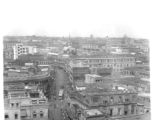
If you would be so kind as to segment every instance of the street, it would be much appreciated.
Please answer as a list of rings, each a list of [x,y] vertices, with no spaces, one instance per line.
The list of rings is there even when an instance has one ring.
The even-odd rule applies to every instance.
[[[55,81],[56,87],[56,100],[55,100],[52,102],[51,103],[49,110],[49,116],[50,120],[64,120],[64,117],[61,112],[61,109],[64,109],[65,105],[67,105],[67,104],[66,100],[62,99],[64,100],[59,100],[59,91],[62,85],[66,86],[66,82],[65,80],[66,76],[64,71],[62,69],[58,69],[57,67],[56,72],[56,77]],[[65,94],[64,98],[67,99],[67,95],[65,91],[64,95]]]

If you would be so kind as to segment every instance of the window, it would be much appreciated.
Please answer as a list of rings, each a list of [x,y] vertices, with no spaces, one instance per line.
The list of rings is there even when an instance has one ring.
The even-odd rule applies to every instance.
[[[40,116],[42,119],[43,115],[43,111],[40,111]]]
[[[124,115],[127,115],[128,113],[128,111],[124,111]]]
[[[14,107],[14,103],[11,103],[11,106]]]
[[[9,117],[9,115],[7,114],[5,114],[5,119],[8,119]]]
[[[109,109],[110,115],[111,117],[113,113],[113,109]]]
[[[18,114],[15,114],[15,119],[18,119]]]
[[[17,102],[16,104],[17,108],[19,105]]]
[[[103,103],[106,104],[109,102],[107,100],[103,100]]]
[[[33,118],[36,118],[36,112],[34,110],[33,114]]]
[[[121,115],[121,108],[118,108],[118,115]]]
[[[94,103],[98,102],[99,98],[100,97],[93,97],[92,100]]]
[[[134,114],[135,106],[136,105],[132,105],[131,108],[131,114]]]
[[[112,104],[114,102],[114,98],[112,96],[110,100],[111,102]]]

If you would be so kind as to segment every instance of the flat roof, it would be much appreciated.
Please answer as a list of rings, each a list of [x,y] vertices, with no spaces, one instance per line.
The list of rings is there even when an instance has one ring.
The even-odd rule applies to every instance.
[[[143,97],[150,98],[151,94],[150,96],[150,93],[138,93],[138,96]]]
[[[79,59],[88,58],[119,58],[117,57],[122,58],[127,58],[129,57],[136,58],[132,55],[128,54],[122,55],[124,54],[119,55],[115,55],[109,54],[110,55],[104,54],[98,54],[94,55],[89,55],[75,56],[71,56],[71,58]]]
[[[86,84],[84,82],[80,81],[76,81],[75,84],[77,87],[86,87]]]
[[[84,110],[84,114],[87,116],[91,116],[100,115],[104,114],[99,110],[97,109],[90,109],[88,110]]]
[[[149,72],[150,70],[149,66],[133,66],[135,67],[131,67],[125,68],[125,70],[138,71]]]
[[[102,76],[95,74],[86,74],[86,76],[97,77],[102,77]]]

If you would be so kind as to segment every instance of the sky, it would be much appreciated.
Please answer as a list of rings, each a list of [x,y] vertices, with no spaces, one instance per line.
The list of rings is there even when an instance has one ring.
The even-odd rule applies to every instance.
[[[142,0],[5,0],[3,3],[3,34],[6,35],[32,35],[55,36],[69,36],[78,37],[76,36],[87,37],[92,34],[96,37],[107,37],[105,36],[114,37],[121,37],[125,34],[130,37],[141,38],[148,38],[150,33],[150,29],[149,31],[151,21],[150,14],[151,9],[150,5],[150,1]]]

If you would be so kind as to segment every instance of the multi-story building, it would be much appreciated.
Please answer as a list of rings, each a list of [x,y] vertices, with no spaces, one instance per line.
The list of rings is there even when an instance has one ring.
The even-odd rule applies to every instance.
[[[7,71],[5,72],[4,81],[4,86],[8,86],[15,83],[21,83],[25,85],[33,85],[38,86],[38,89],[42,91],[42,93],[43,91],[46,97],[51,97],[52,93],[53,95],[53,89],[50,93],[50,89],[52,89],[53,85],[53,81],[54,81],[52,77],[51,79],[50,73],[51,75],[50,70],[51,69],[47,67],[49,66],[45,66],[42,68],[46,68],[45,67],[49,69],[47,71],[42,70],[44,69],[40,69],[40,71],[35,74],[34,73],[32,74],[27,73],[29,72],[23,73],[21,72],[20,74],[20,71],[7,72]]]
[[[83,52],[90,53],[99,53],[100,52],[100,48],[99,48],[98,44],[91,44],[90,43],[82,45],[82,48]]]
[[[17,59],[19,56],[29,54],[33,54],[37,52],[36,46],[25,46],[21,43],[22,44],[17,44],[13,47],[14,53],[14,59]]]
[[[25,88],[21,88],[21,86],[11,86],[13,87],[8,87],[7,90],[8,93],[6,97],[5,95],[5,120],[39,120],[48,120],[48,101],[47,99],[42,92],[37,90],[37,89],[32,89],[27,86]],[[35,86],[33,87],[35,88]]]
[[[145,66],[141,65],[143,66],[137,66],[125,68],[123,72],[124,75],[132,75],[142,78],[148,78],[146,79],[150,78],[150,70],[149,66]]]
[[[4,61],[11,60],[15,59],[14,58],[14,53],[12,48],[10,49],[4,49],[3,53],[4,57],[3,56],[4,60]]]
[[[150,82],[149,81],[145,81],[139,78],[132,76],[123,76],[125,77],[121,77],[114,79],[117,85],[118,84],[121,86],[126,88],[135,90],[135,91],[143,93],[144,92],[148,92],[149,94],[150,90]]]
[[[86,64],[84,63],[86,62],[80,62],[82,61],[79,62],[75,61],[77,62],[72,61],[74,62],[70,62],[69,66],[69,70],[71,78],[74,80],[84,80],[85,78],[85,74],[89,74],[90,72],[89,66]]]
[[[9,49],[13,49],[13,46],[17,45],[15,44],[20,44],[20,42],[16,41],[4,41],[3,44],[3,49],[5,50]]]
[[[145,112],[149,113],[151,110],[151,103],[150,94],[148,93],[139,93],[138,96],[138,103],[140,104],[144,104]]]
[[[74,57],[70,58],[73,59],[77,61],[85,61],[85,63],[89,65],[90,68],[101,66],[101,67],[112,68],[112,73],[113,75],[117,75],[123,72],[123,69],[127,67],[131,67],[135,66],[135,57],[134,57],[131,55],[92,55],[88,56],[82,56]]]
[[[107,117],[115,120],[117,119],[121,119],[129,117],[135,117],[135,116],[139,117],[139,115],[141,115],[146,114],[144,110],[144,105],[142,104],[137,104],[137,92],[133,91],[134,90],[124,88],[110,84],[101,84],[97,83],[99,84],[94,84],[90,86],[86,86],[88,87],[83,91],[81,92],[75,92],[70,94],[70,101],[69,99],[70,104],[76,104],[83,109],[98,109],[109,116]]]
[[[99,67],[95,67],[91,69],[91,74],[96,74],[102,76],[110,76],[112,72],[112,68],[110,68],[102,67],[102,69],[99,65]]]
[[[102,80],[102,76],[101,76],[94,74],[86,74],[85,77],[85,83],[88,84],[99,82],[103,81]]]
[[[79,120],[104,120],[108,120],[108,118],[106,119],[106,115],[104,113],[97,109],[90,109],[86,110],[83,110],[80,117],[79,116]]]
[[[30,54],[19,56],[19,59],[28,59],[32,62],[37,61],[41,61],[45,59],[45,55],[40,54],[36,53],[37,54]]]

